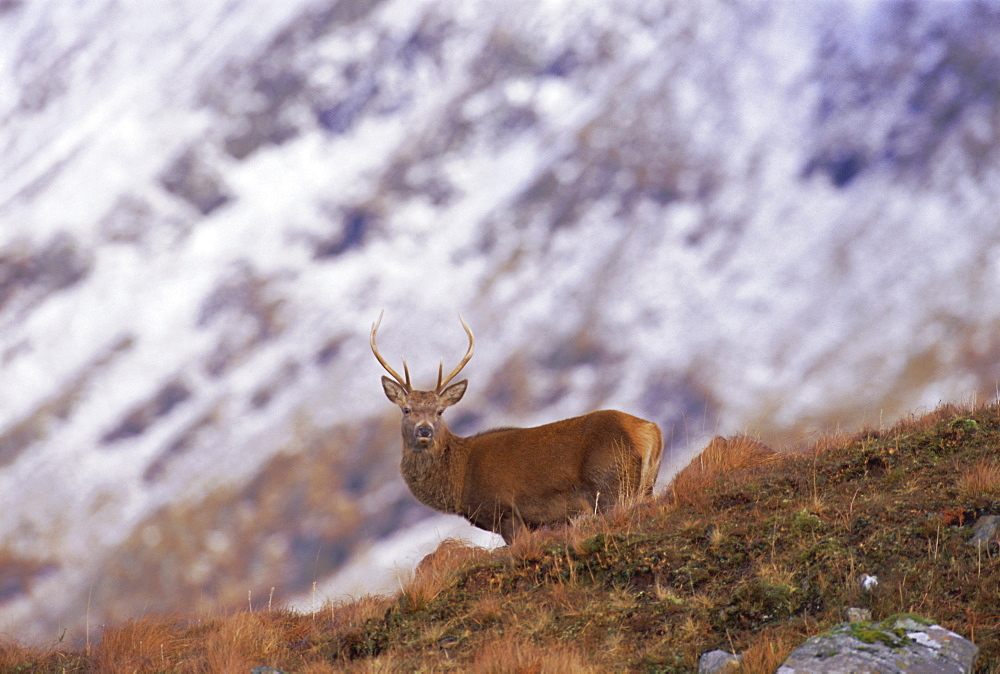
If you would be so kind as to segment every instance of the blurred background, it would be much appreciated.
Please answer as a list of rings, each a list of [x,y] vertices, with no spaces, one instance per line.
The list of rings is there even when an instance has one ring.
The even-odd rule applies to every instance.
[[[177,0],[173,2],[2,0],[0,21],[0,636],[27,640],[78,639],[110,621],[154,611],[182,613],[285,602],[306,609],[343,596],[389,588],[441,538],[455,534],[491,546],[499,540],[417,504],[399,477],[399,411],[384,398],[367,333],[383,308],[380,348],[397,368],[406,355],[418,387],[432,384],[440,357],[451,368],[466,349],[459,310],[478,336],[468,395],[447,417],[456,432],[541,423],[607,406],[655,420],[668,440],[660,486],[711,434],[748,433],[792,451],[820,433],[879,424],[950,401],[995,399],[1000,377],[1000,6],[993,2],[518,0]]]

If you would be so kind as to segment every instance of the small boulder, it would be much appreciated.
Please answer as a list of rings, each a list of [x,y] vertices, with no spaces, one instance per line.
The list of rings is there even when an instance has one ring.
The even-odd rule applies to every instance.
[[[979,649],[973,643],[954,633],[917,616],[903,614],[875,623],[862,622],[842,624],[810,639],[793,651],[778,670],[776,674],[836,674],[854,672],[869,672],[877,674],[901,674],[905,672],[918,672],[949,674],[967,674],[971,671]]]
[[[976,547],[985,547],[1000,542],[1000,516],[988,515],[990,516],[982,516],[975,522],[973,535],[970,539],[969,543]]]
[[[845,615],[849,623],[866,622],[871,622],[872,618],[871,610],[866,608],[850,607],[845,609]]]
[[[698,674],[729,674],[737,671],[743,657],[721,650],[714,650],[702,654],[699,659]]]

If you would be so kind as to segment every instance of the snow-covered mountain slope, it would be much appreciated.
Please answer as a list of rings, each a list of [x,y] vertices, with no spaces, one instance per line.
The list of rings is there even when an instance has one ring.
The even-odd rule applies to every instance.
[[[994,396],[1000,375],[1000,232],[996,212],[1000,119],[1000,12],[987,3],[498,2],[433,0],[125,3],[0,2],[0,590],[0,632],[40,639],[144,611],[244,604],[250,596],[300,597],[378,541],[429,517],[398,478],[398,415],[382,396],[366,333],[383,307],[382,351],[408,357],[418,384],[464,351],[459,309],[477,334],[469,395],[448,417],[459,433],[502,424],[534,424],[608,405],[648,417],[664,427],[672,468],[707,434],[746,431],[788,444],[812,431],[887,421],[909,410],[968,395]]]

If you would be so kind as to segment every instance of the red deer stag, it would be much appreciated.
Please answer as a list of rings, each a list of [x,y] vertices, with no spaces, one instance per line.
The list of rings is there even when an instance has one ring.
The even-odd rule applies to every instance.
[[[443,377],[443,363],[439,368],[437,384],[433,391],[413,390],[405,361],[403,378],[389,366],[376,347],[376,333],[382,319],[381,313],[371,332],[370,345],[377,360],[392,377],[380,378],[387,398],[402,409],[403,452],[400,471],[415,498],[437,511],[462,515],[478,528],[498,533],[509,544],[518,530],[565,523],[578,514],[605,511],[639,496],[652,494],[662,453],[662,434],[654,423],[618,411],[604,410],[532,428],[502,428],[463,438],[450,432],[441,414],[465,395],[468,380],[450,384],[472,357],[475,341],[470,327],[459,317],[469,339],[469,349],[456,368]]]

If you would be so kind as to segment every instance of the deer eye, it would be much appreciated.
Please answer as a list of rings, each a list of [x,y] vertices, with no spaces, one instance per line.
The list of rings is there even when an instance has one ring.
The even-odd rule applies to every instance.
[[[437,416],[442,416],[444,411],[443,409],[437,411]]]
[[[404,415],[409,415],[411,412],[410,408],[405,407],[401,409]]]

